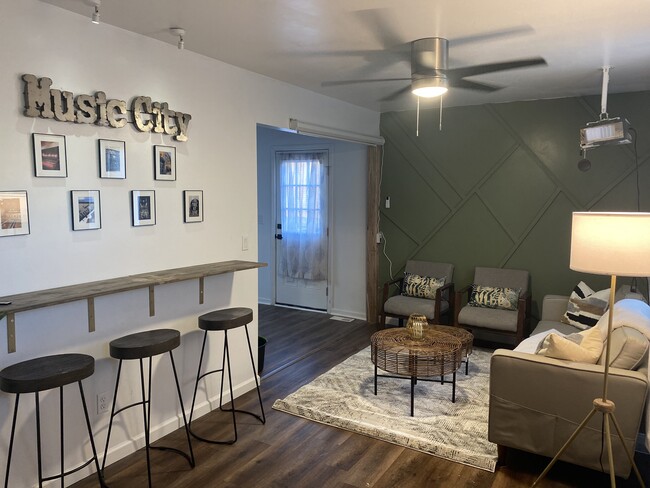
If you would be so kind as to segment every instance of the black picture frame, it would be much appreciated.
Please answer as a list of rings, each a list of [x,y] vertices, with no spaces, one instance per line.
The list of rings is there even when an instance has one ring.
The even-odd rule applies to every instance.
[[[101,229],[101,203],[99,190],[73,190],[70,192],[71,200],[71,207],[72,227],[73,231]]]
[[[154,145],[154,180],[175,181],[176,179],[176,148],[172,146]]]
[[[66,137],[63,135],[38,133],[32,133],[35,177],[58,177],[63,178],[67,177],[67,160]]]
[[[156,215],[155,190],[132,190],[131,193],[131,216],[132,226],[136,227],[143,226],[150,226],[156,224]]]
[[[203,190],[186,190],[183,192],[184,210],[184,223],[190,223],[203,222],[204,217],[203,206]]]
[[[125,141],[106,139],[98,139],[99,161],[99,178],[122,179],[126,179],[126,145]]]
[[[0,237],[26,235],[30,234],[29,210],[28,205],[28,198],[26,189],[18,191],[0,191]]]

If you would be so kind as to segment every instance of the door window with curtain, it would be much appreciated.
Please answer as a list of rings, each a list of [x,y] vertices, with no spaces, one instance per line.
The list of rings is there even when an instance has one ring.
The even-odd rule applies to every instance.
[[[275,154],[279,172],[279,220],[281,224],[282,238],[280,250],[278,275],[290,280],[326,281],[328,272],[327,197],[328,193],[327,184],[327,150],[318,152],[280,152]]]

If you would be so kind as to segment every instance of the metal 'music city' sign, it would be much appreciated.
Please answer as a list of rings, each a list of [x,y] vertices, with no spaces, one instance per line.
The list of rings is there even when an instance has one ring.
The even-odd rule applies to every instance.
[[[124,127],[128,122],[128,112],[132,113],[134,126],[140,131],[145,132],[166,133],[178,141],[187,141],[187,128],[192,115],[169,109],[167,102],[156,102],[145,96],[138,96],[132,99],[129,111],[125,101],[116,99],[107,99],[104,92],[99,91],[92,95],[74,95],[70,92],[51,88],[52,80],[46,77],[40,78],[27,73],[21,77],[24,82],[25,116],[58,120],[56,121],[105,125],[115,128]]]

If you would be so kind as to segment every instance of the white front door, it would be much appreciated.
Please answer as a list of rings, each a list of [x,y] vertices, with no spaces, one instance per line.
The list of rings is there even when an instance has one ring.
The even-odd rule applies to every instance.
[[[276,155],[276,230],[275,234],[276,252],[276,270],[275,303],[327,311],[328,302],[328,184],[328,151],[278,151]]]

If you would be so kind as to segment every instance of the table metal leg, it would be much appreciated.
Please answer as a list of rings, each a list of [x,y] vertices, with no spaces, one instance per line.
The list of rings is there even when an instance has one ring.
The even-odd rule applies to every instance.
[[[374,391],[375,397],[377,394],[377,383],[378,369],[377,365],[375,365],[374,372]]]
[[[455,399],[456,383],[456,372],[455,370],[453,374],[452,385],[452,403],[455,403]]]
[[[414,389],[416,382],[417,378],[413,375],[411,378],[411,417],[415,416],[414,415]]]

